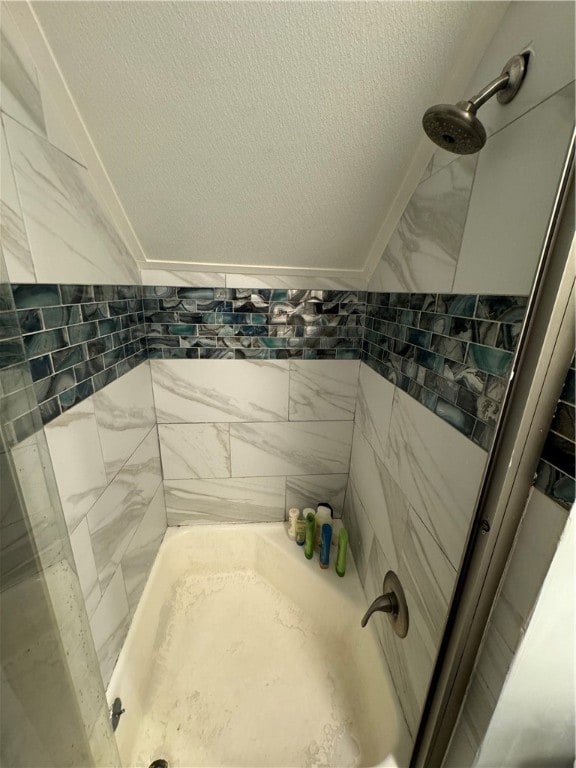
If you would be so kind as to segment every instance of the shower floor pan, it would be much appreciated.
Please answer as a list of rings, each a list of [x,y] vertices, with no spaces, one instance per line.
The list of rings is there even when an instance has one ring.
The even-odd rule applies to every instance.
[[[288,539],[283,523],[205,526],[168,529],[107,691],[110,703],[118,695],[125,709],[116,733],[123,766],[146,768],[154,759],[165,758],[171,768],[210,766],[285,768],[321,766],[392,766],[399,724],[392,688],[372,626],[361,630],[360,619],[367,604],[351,557],[345,578],[319,568],[318,559],[305,560],[302,549]]]

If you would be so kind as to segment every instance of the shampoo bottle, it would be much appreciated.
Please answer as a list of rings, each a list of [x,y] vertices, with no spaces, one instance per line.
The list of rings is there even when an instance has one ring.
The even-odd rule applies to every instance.
[[[329,566],[332,531],[332,526],[327,523],[323,523],[321,531],[321,539],[320,562],[320,567],[326,570]]]
[[[332,525],[332,521],[333,511],[331,506],[327,503],[320,503],[317,505],[316,516],[316,540],[315,544],[317,549],[320,549],[321,537],[321,531],[324,524]]]

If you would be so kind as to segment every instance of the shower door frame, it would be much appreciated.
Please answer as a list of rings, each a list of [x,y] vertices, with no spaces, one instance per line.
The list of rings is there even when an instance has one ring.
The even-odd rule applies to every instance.
[[[517,360],[482,487],[470,535],[411,760],[411,768],[437,768],[442,765],[459,714],[481,645],[487,623],[524,509],[528,493],[567,370],[574,353],[574,265],[576,254],[576,238],[574,232],[574,159],[575,137],[573,133],[541,252],[541,256],[529,302],[526,322],[521,335]]]

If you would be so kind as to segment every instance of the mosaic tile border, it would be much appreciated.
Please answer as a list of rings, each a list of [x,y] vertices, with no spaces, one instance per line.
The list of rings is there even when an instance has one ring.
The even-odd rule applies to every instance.
[[[42,420],[46,424],[77,403],[85,399],[147,359],[141,286],[29,284],[11,284],[17,320]],[[12,417],[16,419],[27,405],[21,396],[21,406],[12,408]],[[13,392],[12,399],[17,401],[18,393]]]
[[[207,287],[14,284],[12,288],[26,355],[44,424],[147,359],[282,359],[360,359],[485,449],[490,449],[527,303],[527,297],[405,293],[381,293],[347,290],[260,289]],[[6,361],[21,362],[21,350],[15,337],[18,328],[0,315],[2,353]]]
[[[552,499],[567,509],[574,503],[576,494],[575,446],[576,442],[575,433],[575,384],[576,378],[575,361],[574,357],[569,368],[537,469],[534,485]]]
[[[361,291],[222,288],[195,288],[160,286],[143,286],[143,299],[149,357],[162,359],[187,358],[276,359],[283,358],[326,359],[360,359],[366,293]]]
[[[507,387],[514,354],[527,305],[528,297],[406,293],[369,293],[367,297],[364,338],[361,359],[378,373],[406,392],[487,451],[491,447],[502,401]]]

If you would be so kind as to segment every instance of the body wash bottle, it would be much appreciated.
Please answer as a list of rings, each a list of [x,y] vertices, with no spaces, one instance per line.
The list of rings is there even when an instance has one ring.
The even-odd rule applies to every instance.
[[[345,528],[341,528],[338,537],[338,544],[336,564],[335,569],[338,576],[342,577],[345,575],[346,567],[347,550],[348,542],[348,535]]]
[[[299,517],[296,522],[296,542],[299,546],[303,546],[305,542],[306,528],[306,522],[305,518]]]
[[[307,559],[312,559],[314,552],[315,531],[316,523],[315,515],[313,513],[309,512],[306,517],[306,523],[305,546],[304,552]]]

